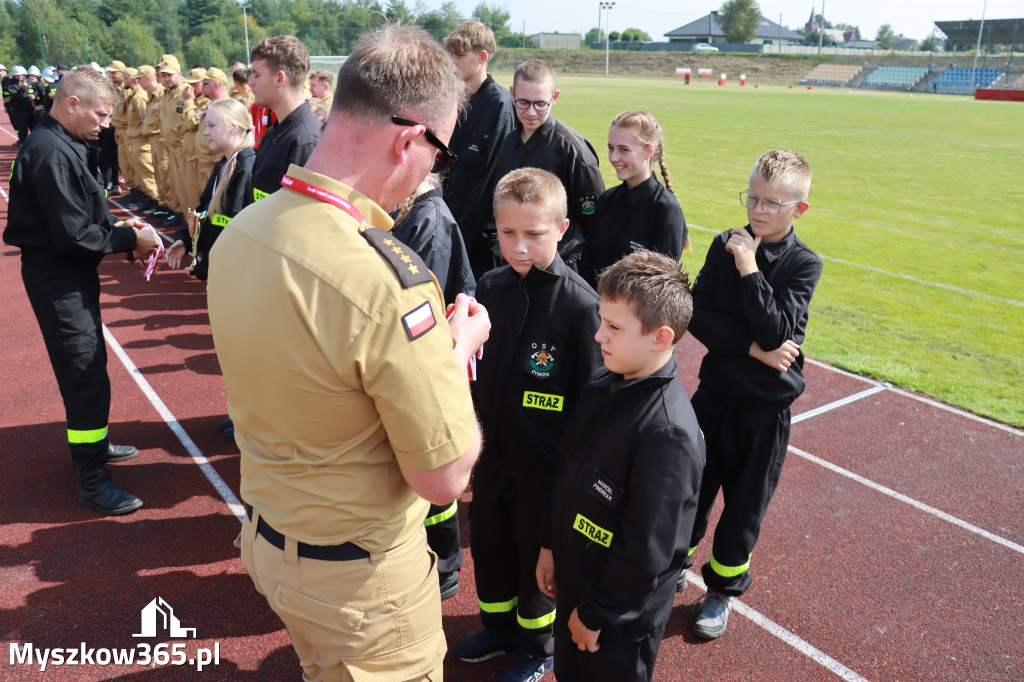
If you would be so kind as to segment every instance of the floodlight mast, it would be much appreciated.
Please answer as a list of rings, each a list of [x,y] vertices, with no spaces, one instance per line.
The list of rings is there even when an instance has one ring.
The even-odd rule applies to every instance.
[[[249,64],[249,58],[250,50],[246,11],[247,7],[247,0],[241,0],[240,5],[243,12],[243,22],[245,38],[246,51],[244,60],[247,65]]]
[[[610,10],[615,6],[615,2],[607,2],[603,1],[599,3],[599,20],[600,18],[600,10],[605,10],[605,22],[606,44],[606,77],[609,76],[609,63],[610,37],[609,30]]]
[[[987,8],[987,0],[984,1],[982,14],[978,34],[975,53],[972,67],[971,84],[972,91],[976,89],[977,77],[976,75],[978,55],[980,51],[980,44],[981,44],[985,13]]]

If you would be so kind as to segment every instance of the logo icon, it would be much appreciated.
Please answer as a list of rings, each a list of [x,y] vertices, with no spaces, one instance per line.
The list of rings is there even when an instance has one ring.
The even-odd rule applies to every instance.
[[[169,637],[174,638],[196,637],[196,628],[186,628],[182,627],[179,620],[174,614],[174,610],[163,598],[158,596],[143,608],[141,612],[141,632],[133,635],[133,637],[156,637],[159,624],[161,632],[165,632]]]
[[[538,378],[545,379],[550,377],[551,372],[554,368],[556,360],[554,353],[556,346],[545,343],[540,344],[532,343],[530,348],[533,352],[529,355],[527,365],[531,374]]]

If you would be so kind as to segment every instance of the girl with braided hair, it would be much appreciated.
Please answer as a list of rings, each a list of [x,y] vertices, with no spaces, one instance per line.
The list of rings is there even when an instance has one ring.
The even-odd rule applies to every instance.
[[[665,254],[678,262],[684,249],[689,249],[688,232],[682,210],[672,188],[664,159],[664,142],[661,128],[654,117],[646,111],[627,111],[616,116],[611,122],[608,144],[609,159],[621,184],[605,191],[599,198],[587,238],[582,274],[594,285],[599,272],[630,252],[646,249]],[[652,169],[653,162],[657,162],[663,183],[659,183]]]

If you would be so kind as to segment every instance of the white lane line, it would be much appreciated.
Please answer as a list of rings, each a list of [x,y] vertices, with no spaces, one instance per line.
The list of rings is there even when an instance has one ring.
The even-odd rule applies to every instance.
[[[832,262],[873,272],[891,277],[902,279],[923,285],[972,296],[978,297],[997,302],[1004,303],[1024,308],[1024,301],[1015,299],[997,296],[944,283],[921,279],[907,274],[889,271],[878,267],[854,262],[831,256],[819,254],[824,261]],[[687,223],[688,227],[704,232],[717,234],[721,231]]]
[[[883,391],[887,390],[888,385],[879,385],[860,392],[818,407],[798,415],[791,419],[791,423],[797,423],[852,403]]]
[[[929,405],[957,415],[1006,432],[1019,437],[1024,437],[1024,430],[992,420],[940,402],[926,396],[918,395],[912,392],[900,388],[892,387],[891,391],[905,397],[910,398]]]
[[[1020,554],[1024,554],[1024,546],[990,532],[912,498],[802,450],[791,445],[787,449],[801,457],[870,488],[892,498],[984,538]]]
[[[103,333],[106,340],[148,400],[181,443],[211,484],[224,500],[230,510],[241,523],[244,513],[243,505],[213,467],[136,366],[107,327],[103,324]]]
[[[838,677],[849,682],[867,682],[867,679],[829,656],[816,647],[762,614],[758,611],[744,604],[738,599],[732,599],[733,610],[742,615],[752,622],[782,641],[827,669]],[[697,575],[692,571],[686,570],[688,581],[703,591],[708,591],[701,577]]]

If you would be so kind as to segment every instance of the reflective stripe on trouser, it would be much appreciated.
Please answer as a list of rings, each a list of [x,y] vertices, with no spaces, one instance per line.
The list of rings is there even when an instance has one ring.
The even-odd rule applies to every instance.
[[[74,465],[84,471],[104,465],[109,444],[107,433],[110,399],[110,384],[106,369],[106,349],[102,334],[99,299],[99,279],[95,266],[65,255],[44,251],[22,251],[22,276],[28,296],[40,328],[65,408],[69,445]]]
[[[547,488],[542,481],[533,486],[520,483],[498,471],[483,459],[474,471],[474,496],[470,511],[471,548],[474,561],[474,574],[484,627],[498,633],[517,637],[520,652],[535,656],[552,656],[554,651],[553,628],[555,601],[537,590],[535,571],[539,549],[538,534],[542,501],[540,491]]]
[[[453,501],[450,505],[446,506],[431,505],[424,523],[426,530],[428,545],[438,555],[438,572],[443,576],[460,570],[464,560],[463,551],[461,545],[460,526],[457,501]],[[214,216],[213,221],[216,225],[216,218],[221,216]]]
[[[690,545],[695,548],[706,532],[712,507],[721,488],[725,503],[715,531],[710,560],[702,566],[702,575],[709,589],[732,596],[739,596],[749,588],[751,581],[749,569],[751,556],[759,536],[762,522],[779,481],[788,445],[790,426],[790,408],[767,408],[731,401],[701,385],[691,400],[705,438],[707,457]]]

